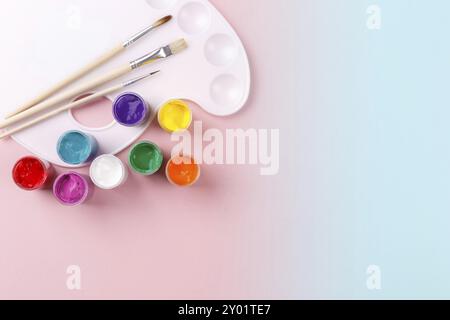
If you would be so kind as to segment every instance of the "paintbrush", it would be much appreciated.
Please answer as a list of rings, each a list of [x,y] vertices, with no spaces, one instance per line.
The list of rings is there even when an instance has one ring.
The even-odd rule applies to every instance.
[[[22,112],[1,122],[0,123],[0,129],[5,128],[47,109],[51,108],[67,100],[72,99],[82,94],[90,91],[98,87],[122,76],[142,66],[167,58],[180,52],[187,48],[187,44],[183,38],[171,44],[156,50],[146,55],[112,71],[107,74],[78,86],[60,94]]]
[[[67,105],[61,107],[54,110],[49,113],[45,114],[34,119],[19,126],[6,131],[0,134],[0,139],[2,139],[21,131],[41,122],[57,115],[65,111],[78,107],[82,106],[88,103],[96,100],[100,98],[134,84],[158,73],[160,71],[157,71],[122,83],[88,96],[84,98],[73,102]]]
[[[153,24],[137,33],[123,43],[118,45],[97,59],[60,82],[32,100],[26,103],[4,118],[7,119],[23,111],[24,111],[48,98],[75,81],[79,79],[105,63],[124,51],[134,43],[143,37],[172,19],[172,16],[166,16],[153,23]]]

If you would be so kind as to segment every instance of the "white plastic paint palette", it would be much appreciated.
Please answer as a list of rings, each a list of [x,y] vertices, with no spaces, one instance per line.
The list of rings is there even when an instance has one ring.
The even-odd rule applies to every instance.
[[[179,98],[194,101],[206,111],[216,116],[226,116],[238,112],[244,105],[249,95],[250,85],[249,64],[245,50],[238,36],[220,13],[206,0],[58,0],[18,0],[5,2],[0,13],[0,36],[4,44],[0,52],[1,86],[4,91],[0,108],[0,116],[4,116],[69,74],[82,67],[112,47],[122,42],[157,19],[169,14],[173,15],[173,20],[137,43],[123,54],[92,73],[88,77],[99,75],[183,37],[190,47],[185,51],[167,60],[140,69],[115,82],[122,81],[155,70],[163,71],[154,77],[127,89],[143,96],[152,108],[154,117],[158,107],[166,101]],[[94,136],[98,140],[101,154],[115,154],[130,146],[146,129],[149,124],[136,128],[129,128],[121,126],[115,122],[101,128],[88,128],[77,122],[71,113],[67,112],[17,134],[13,138],[36,155],[58,165],[66,166],[56,154],[56,143],[61,134],[68,130],[81,130]],[[120,92],[114,96],[108,97],[112,101]]]

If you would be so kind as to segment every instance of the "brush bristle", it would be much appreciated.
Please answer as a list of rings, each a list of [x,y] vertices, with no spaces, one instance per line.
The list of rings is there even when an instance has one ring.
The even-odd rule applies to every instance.
[[[164,17],[154,23],[154,27],[158,27],[168,22],[172,19],[172,16],[170,15],[165,17]]]
[[[187,47],[187,42],[183,39],[179,39],[181,40],[176,41],[169,45],[170,49],[172,53],[172,54],[176,54],[186,49]]]

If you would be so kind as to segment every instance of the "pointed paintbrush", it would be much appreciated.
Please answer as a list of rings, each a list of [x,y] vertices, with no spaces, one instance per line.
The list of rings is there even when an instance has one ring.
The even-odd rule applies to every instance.
[[[53,107],[70,99],[72,99],[84,93],[91,91],[96,88],[122,76],[145,65],[164,59],[181,52],[187,48],[187,44],[184,39],[181,39],[158,49],[142,57],[124,65],[104,75],[90,81],[80,84],[80,85],[62,93],[28,109],[6,120],[0,122],[0,129],[8,127],[36,114]]]
[[[84,76],[113,58],[124,51],[134,43],[148,34],[171,20],[173,16],[167,16],[158,20],[148,27],[135,34],[125,42],[118,45],[89,64],[55,85],[37,97],[21,106],[13,112],[6,115],[5,119],[10,118],[19,113],[28,109],[33,106],[38,104],[80,78]]]
[[[156,71],[146,75],[130,80],[106,89],[86,97],[54,110],[49,113],[45,114],[30,121],[22,124],[16,127],[6,131],[0,134],[0,139],[2,139],[28,128],[63,112],[74,108],[79,107],[88,103],[96,100],[99,98],[120,90],[124,88],[132,85],[149,77],[154,75],[160,71]]]

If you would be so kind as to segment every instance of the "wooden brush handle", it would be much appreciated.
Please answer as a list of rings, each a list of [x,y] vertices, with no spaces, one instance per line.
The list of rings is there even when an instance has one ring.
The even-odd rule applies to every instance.
[[[94,61],[78,71],[52,87],[44,92],[40,95],[32,100],[26,103],[11,113],[7,114],[6,119],[10,118],[19,113],[24,111],[41,102],[82,77],[113,58],[126,49],[122,44],[115,47]]]
[[[22,112],[1,122],[0,123],[0,129],[7,127],[45,110],[49,109],[67,100],[75,98],[80,95],[88,92],[108,82],[128,73],[133,70],[130,64],[127,64],[104,75],[82,84],[76,87],[62,93]]]
[[[0,139],[2,139],[23,130],[57,115],[63,112],[74,108],[79,107],[88,103],[96,100],[102,97],[119,90],[123,88],[122,84],[103,90],[92,95],[86,97],[54,110],[50,112],[20,125],[14,128],[4,132],[0,134]]]

